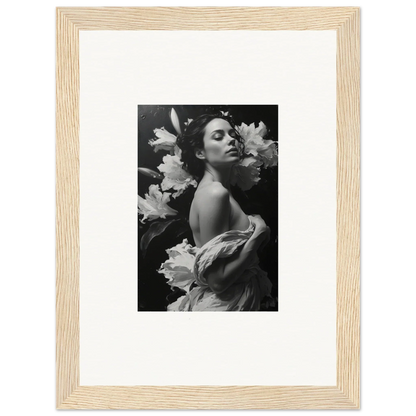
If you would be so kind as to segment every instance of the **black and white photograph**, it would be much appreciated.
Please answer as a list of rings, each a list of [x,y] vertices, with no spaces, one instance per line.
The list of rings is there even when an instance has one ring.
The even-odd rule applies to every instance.
[[[278,105],[138,105],[138,311],[279,311],[278,274]]]
[[[51,409],[56,413],[85,412],[157,414],[198,413],[362,413],[365,409],[365,293],[366,191],[365,86],[366,24],[365,7],[355,2],[346,4],[255,4],[139,4],[119,3],[80,7],[58,3],[52,8],[53,170],[53,331],[52,362],[54,381]],[[174,314],[168,312],[208,312],[204,314]],[[246,315],[220,312],[258,312]]]

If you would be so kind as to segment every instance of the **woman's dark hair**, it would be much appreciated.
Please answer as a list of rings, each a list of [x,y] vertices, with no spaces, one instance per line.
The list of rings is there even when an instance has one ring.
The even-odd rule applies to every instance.
[[[205,166],[204,161],[196,157],[195,152],[196,150],[204,148],[203,138],[207,124],[213,120],[218,118],[226,120],[236,132],[236,139],[240,145],[240,147],[243,147],[243,141],[236,128],[233,119],[229,116],[224,115],[221,113],[214,114],[204,114],[191,121],[182,134],[177,137],[177,144],[181,150],[181,159],[184,164],[184,168],[199,181],[204,174]]]

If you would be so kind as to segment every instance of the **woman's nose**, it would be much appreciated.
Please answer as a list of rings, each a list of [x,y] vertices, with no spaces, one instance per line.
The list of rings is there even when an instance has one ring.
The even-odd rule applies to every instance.
[[[230,136],[229,137],[228,141],[229,145],[235,145],[235,138]]]

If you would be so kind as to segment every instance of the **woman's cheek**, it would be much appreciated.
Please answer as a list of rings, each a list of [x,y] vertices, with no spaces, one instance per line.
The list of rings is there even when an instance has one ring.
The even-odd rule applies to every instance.
[[[212,147],[211,145],[210,152],[214,157],[219,155],[221,154],[221,150],[219,146],[217,145],[213,145]]]

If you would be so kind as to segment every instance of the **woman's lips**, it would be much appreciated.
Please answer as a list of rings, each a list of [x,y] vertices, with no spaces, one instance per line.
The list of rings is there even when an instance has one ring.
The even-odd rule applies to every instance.
[[[227,150],[227,152],[225,153],[236,152],[238,153],[238,150],[234,147],[230,148],[232,149]]]

